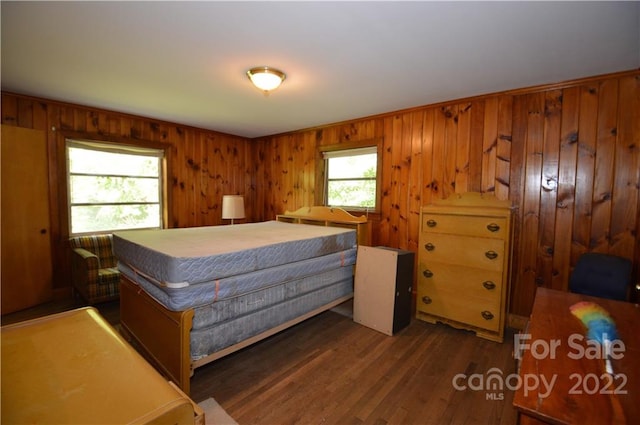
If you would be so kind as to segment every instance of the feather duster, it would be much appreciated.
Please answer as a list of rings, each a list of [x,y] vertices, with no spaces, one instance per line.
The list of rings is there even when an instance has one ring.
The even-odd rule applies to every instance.
[[[610,357],[612,341],[618,339],[618,335],[615,323],[607,311],[598,304],[588,301],[583,301],[570,306],[571,313],[579,319],[584,324],[587,329],[587,338],[596,341],[604,348],[605,358],[605,369],[608,374],[614,375]]]

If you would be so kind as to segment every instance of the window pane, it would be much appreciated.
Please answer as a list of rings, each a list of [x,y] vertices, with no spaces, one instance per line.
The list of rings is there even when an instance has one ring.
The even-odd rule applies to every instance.
[[[339,181],[328,181],[328,205],[335,206],[343,206],[375,208],[376,180],[341,180]]]
[[[97,203],[150,202],[159,202],[159,179],[103,176],[71,176],[70,178],[70,196],[72,204],[83,203]]]
[[[100,142],[67,140],[67,144],[70,234],[101,232],[137,228],[162,228],[162,174],[163,154],[162,150]]]
[[[357,153],[360,149],[340,151],[332,151],[330,155],[325,155],[327,172],[326,187],[327,191],[326,195],[327,205],[344,207],[375,208],[376,204],[377,165],[378,161],[377,153]],[[352,150],[355,154],[349,155]]]
[[[148,157],[137,155],[130,155],[75,148],[68,148],[69,162],[69,169],[70,173],[97,174],[126,175],[144,176],[157,177],[159,173],[159,159],[155,157]]]
[[[159,204],[153,204],[149,205],[124,205],[114,206],[110,205],[94,206],[71,206],[71,220],[72,226],[71,233],[79,233],[118,230],[137,228],[156,228],[160,227],[160,208]]]
[[[376,177],[377,159],[377,154],[367,154],[365,155],[361,155],[345,157],[331,158],[328,161],[328,178],[331,179],[345,178],[366,177]]]

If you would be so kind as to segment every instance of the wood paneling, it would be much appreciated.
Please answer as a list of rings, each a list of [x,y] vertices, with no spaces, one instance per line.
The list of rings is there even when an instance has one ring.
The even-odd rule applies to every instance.
[[[244,194],[247,217],[252,217],[255,210],[255,188],[252,182],[255,172],[250,167],[250,142],[245,138],[124,114],[7,93],[2,93],[2,124],[46,131],[49,156],[49,191],[51,202],[51,231],[54,272],[54,289],[70,288],[69,269],[68,228],[66,208],[66,179],[64,137],[70,134],[97,140],[104,140],[130,144],[162,144],[169,147],[170,158],[168,162],[168,227],[186,227],[223,224],[220,216],[222,194]]]
[[[493,192],[498,199],[509,199],[516,211],[510,313],[528,316],[537,286],[566,290],[568,278],[580,254],[591,251],[608,252],[634,260],[634,278],[638,279],[640,246],[640,72],[630,71],[622,73],[444,103],[280,135],[255,139],[256,152],[278,149],[278,156],[273,158],[252,157],[261,176],[268,176],[265,211],[278,212],[315,203],[312,195],[290,183],[285,177],[294,170],[305,173],[305,184],[314,187],[313,179],[318,177],[308,163],[281,161],[302,144],[308,152],[321,146],[376,137],[382,138],[382,186],[379,215],[372,215],[374,244],[416,251],[419,206],[464,191]]]
[[[640,250],[640,74],[637,70],[569,82],[517,90],[427,106],[251,140],[129,115],[4,93],[2,97],[2,123],[48,131],[53,234],[58,252],[53,256],[63,263],[66,238],[64,187],[63,152],[57,150],[59,134],[71,131],[133,143],[145,141],[170,144],[172,158],[169,167],[170,227],[183,227],[220,224],[220,200],[223,194],[244,193],[248,221],[272,220],[276,214],[317,203],[316,183],[323,177],[317,172],[318,147],[375,139],[382,140],[382,174],[380,210],[369,215],[373,223],[373,244],[417,251],[419,207],[457,192],[476,191],[495,193],[498,199],[509,199],[515,209],[511,304],[510,313],[528,316],[537,286],[566,290],[569,275],[580,254],[590,251],[608,252],[634,260],[634,279],[638,279]],[[55,277],[58,287],[66,286],[64,268],[58,264]]]

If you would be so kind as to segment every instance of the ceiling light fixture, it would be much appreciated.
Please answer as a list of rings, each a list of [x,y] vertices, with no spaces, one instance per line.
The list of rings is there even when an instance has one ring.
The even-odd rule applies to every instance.
[[[285,80],[286,76],[282,71],[266,66],[252,68],[247,72],[247,76],[255,86],[266,94],[273,90],[277,89],[284,80]]]

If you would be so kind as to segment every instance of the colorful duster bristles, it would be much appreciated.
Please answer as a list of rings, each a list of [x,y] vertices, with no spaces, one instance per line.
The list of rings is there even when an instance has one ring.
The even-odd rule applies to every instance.
[[[606,355],[605,366],[607,373],[613,375],[613,371],[609,355],[612,341],[618,339],[618,335],[615,323],[607,311],[598,304],[588,301],[583,301],[575,304],[570,307],[571,313],[579,319],[587,327],[587,338],[596,341],[604,347]]]
[[[587,337],[601,344],[606,340],[612,341],[618,338],[616,326],[614,321],[606,310],[599,305],[595,303],[587,301],[582,301],[571,306],[570,310],[573,315],[580,319],[587,329]]]

